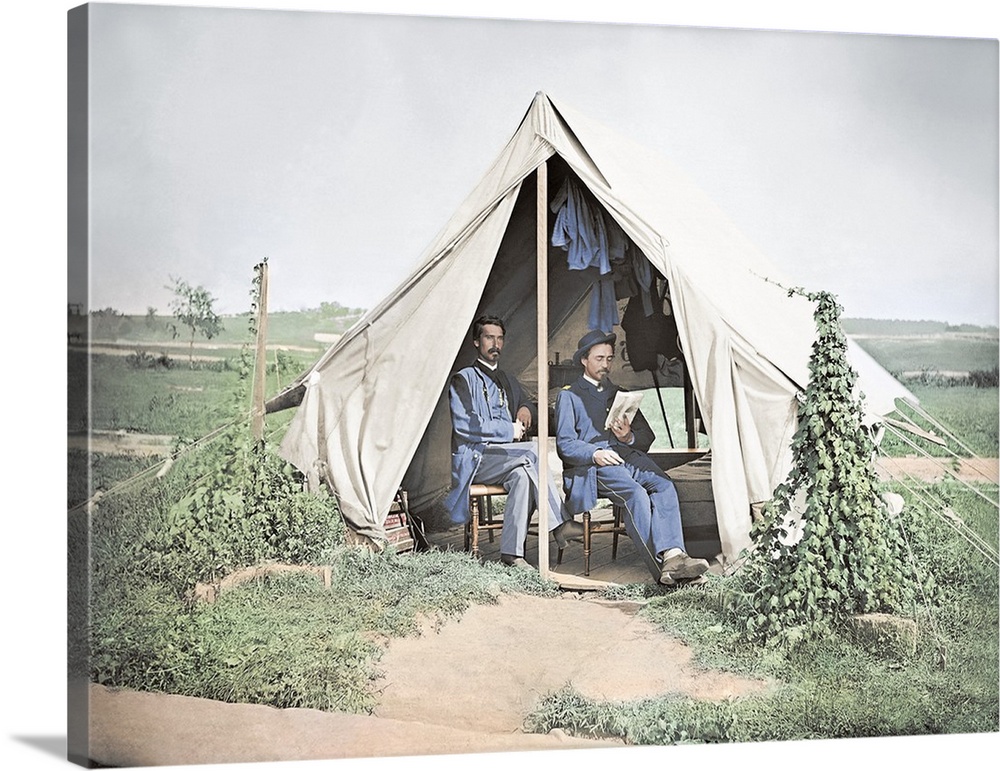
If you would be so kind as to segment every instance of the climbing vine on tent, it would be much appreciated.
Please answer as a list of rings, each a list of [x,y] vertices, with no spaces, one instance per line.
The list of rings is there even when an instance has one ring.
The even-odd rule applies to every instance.
[[[799,399],[797,430],[792,442],[793,466],[786,480],[778,487],[753,530],[754,548],[739,574],[737,616],[751,638],[772,638],[790,635],[813,637],[853,614],[876,612],[898,613],[912,611],[914,600],[931,589],[930,579],[919,576],[909,555],[899,519],[888,510],[882,498],[883,490],[872,463],[874,444],[862,420],[861,400],[853,394],[857,375],[846,359],[847,342],[839,319],[842,309],[828,292],[809,293],[794,288],[789,294],[799,293],[816,303],[814,315],[817,331],[810,358],[808,387]]]

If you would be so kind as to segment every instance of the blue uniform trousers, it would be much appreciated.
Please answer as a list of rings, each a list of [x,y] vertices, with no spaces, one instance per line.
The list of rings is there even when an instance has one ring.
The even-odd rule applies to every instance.
[[[599,495],[624,508],[624,525],[644,562],[656,580],[660,575],[659,554],[673,548],[685,549],[677,494],[673,484],[659,467],[644,453],[624,451],[620,453],[625,461],[623,465],[597,467],[597,489]]]
[[[484,446],[480,463],[473,479],[473,483],[502,485],[507,491],[500,545],[501,553],[523,557],[530,516],[537,510],[538,494],[537,454],[533,442],[514,443],[492,444]],[[549,531],[559,526],[564,520],[569,518],[554,482],[550,480],[548,485],[549,499]]]

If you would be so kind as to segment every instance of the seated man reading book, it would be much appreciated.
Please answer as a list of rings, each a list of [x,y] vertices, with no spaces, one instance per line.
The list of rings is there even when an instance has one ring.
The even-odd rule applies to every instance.
[[[558,454],[563,463],[563,476],[567,507],[572,515],[593,508],[598,497],[604,497],[623,507],[625,527],[654,578],[661,584],[670,586],[697,578],[708,570],[707,560],[689,558],[684,544],[678,500],[673,484],[647,453],[655,437],[633,398],[623,397],[615,404],[616,393],[627,394],[607,378],[614,355],[615,334],[593,329],[581,339],[573,361],[582,367],[581,377],[558,393],[555,405],[556,438]]]

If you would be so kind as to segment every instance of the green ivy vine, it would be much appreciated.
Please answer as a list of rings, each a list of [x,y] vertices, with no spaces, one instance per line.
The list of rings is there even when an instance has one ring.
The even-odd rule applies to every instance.
[[[792,289],[815,303],[816,338],[811,351],[807,389],[799,396],[797,429],[792,442],[792,468],[786,480],[778,486],[752,530],[753,548],[738,572],[737,600],[732,608],[749,638],[761,640],[816,637],[854,614],[877,612],[911,613],[915,602],[932,593],[933,579],[913,565],[899,520],[890,513],[883,500],[884,489],[873,464],[874,443],[863,421],[862,396],[855,396],[857,375],[847,360],[847,342],[840,320],[842,309],[831,294]]]

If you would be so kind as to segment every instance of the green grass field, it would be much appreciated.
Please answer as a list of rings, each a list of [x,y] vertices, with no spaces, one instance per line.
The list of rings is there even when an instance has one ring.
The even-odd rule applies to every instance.
[[[915,385],[910,387],[911,392],[919,399],[920,407],[970,449],[973,454],[983,457],[997,457],[1000,415],[1000,391],[996,388],[977,388],[966,386],[940,387]],[[949,449],[962,457],[971,454],[950,441]],[[931,451],[934,446],[930,443],[918,441],[919,445]],[[909,454],[913,449],[899,448],[894,454]],[[910,410],[900,409],[910,415]],[[922,424],[929,428],[931,424]]]
[[[983,457],[997,457],[1000,431],[1000,391],[996,388],[977,388],[969,386],[944,386],[912,385],[908,389],[919,399],[919,406],[965,445],[951,443],[950,450],[961,457],[973,454]],[[641,408],[656,436],[652,449],[657,450],[686,447],[687,443],[683,407],[683,391],[676,388],[661,389],[662,405],[655,390],[647,390]],[[889,436],[884,447],[889,455],[907,455],[916,452],[912,447]],[[912,439],[921,447],[935,453],[941,452],[933,444],[917,439]],[[710,446],[707,435],[699,433],[697,446],[703,449]],[[930,429],[930,424],[917,417],[918,424]],[[909,415],[914,413],[903,406],[902,411]]]
[[[268,314],[268,340],[270,344],[303,346],[323,349],[325,344],[316,340],[316,335],[334,335],[344,333],[361,315],[362,309],[343,308],[333,303],[334,307],[296,312],[273,312]],[[186,344],[190,338],[190,329],[179,325],[171,316],[155,315],[150,317],[107,314],[91,316],[89,336],[93,340],[130,342]],[[223,330],[210,341],[196,335],[195,342],[201,344],[213,342],[223,346],[240,345],[248,341],[251,318],[249,314],[222,317]],[[69,331],[86,334],[86,318],[70,316]]]
[[[955,334],[930,337],[861,338],[856,341],[885,368],[895,374],[921,371],[958,372],[978,370],[990,370],[998,366],[998,346],[996,338],[970,336]]]

